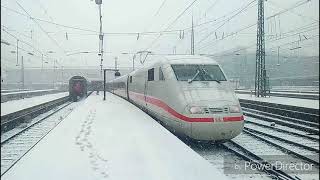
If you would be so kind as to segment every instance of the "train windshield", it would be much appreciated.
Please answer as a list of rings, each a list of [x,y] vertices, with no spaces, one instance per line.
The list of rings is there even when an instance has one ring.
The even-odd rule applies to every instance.
[[[215,81],[219,82],[222,81],[226,81],[226,79],[223,73],[218,65],[209,65],[191,64],[180,64],[176,65],[171,65],[178,81]]]

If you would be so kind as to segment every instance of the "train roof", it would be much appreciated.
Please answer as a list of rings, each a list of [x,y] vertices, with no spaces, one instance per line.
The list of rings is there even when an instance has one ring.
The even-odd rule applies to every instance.
[[[69,81],[76,80],[85,80],[86,82],[86,78],[85,78],[82,76],[74,76],[70,78]]]
[[[168,56],[164,56],[166,60],[169,64],[219,64],[216,61],[211,58],[203,56],[197,55],[170,55]]]
[[[197,55],[169,55],[163,56],[155,55],[150,57],[153,57],[148,59],[147,60],[142,68],[142,69],[147,68],[149,68],[155,65],[156,64],[162,63],[163,64],[209,64],[218,65],[218,63],[213,59],[209,57]]]
[[[129,73],[121,76],[115,79],[122,79],[126,77],[131,74],[133,74],[140,71],[144,71],[149,68],[155,65],[155,64],[166,64],[209,64],[218,65],[218,63],[213,59],[209,57],[197,55],[150,55],[147,59],[144,65],[140,68],[136,69],[136,70]]]

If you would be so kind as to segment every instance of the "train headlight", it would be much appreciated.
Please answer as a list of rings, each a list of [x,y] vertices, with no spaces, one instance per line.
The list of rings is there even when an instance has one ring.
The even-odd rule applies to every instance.
[[[233,105],[229,107],[229,109],[230,113],[240,113],[241,109],[239,105]]]
[[[191,106],[189,110],[191,114],[202,114],[203,112],[201,107],[193,106],[192,108]]]

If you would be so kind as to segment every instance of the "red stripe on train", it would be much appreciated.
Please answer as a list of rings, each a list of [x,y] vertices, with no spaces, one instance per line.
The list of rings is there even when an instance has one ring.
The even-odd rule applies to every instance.
[[[187,122],[214,122],[214,118],[194,118],[185,116],[177,112],[165,103],[159,99],[149,96],[145,96],[142,94],[130,91],[130,96],[134,96],[134,97],[147,102],[154,105],[159,107],[166,111],[170,114],[177,118]],[[232,121],[240,121],[244,120],[243,114],[242,116],[230,117],[223,117],[223,121],[225,122]]]

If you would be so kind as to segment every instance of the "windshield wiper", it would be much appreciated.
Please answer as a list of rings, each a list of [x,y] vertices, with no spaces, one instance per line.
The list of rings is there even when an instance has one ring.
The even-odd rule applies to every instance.
[[[211,81],[213,79],[209,73],[202,67],[201,68],[201,69],[205,74],[206,75],[209,77],[210,77]]]
[[[199,75],[200,71],[198,69],[197,72],[193,77],[192,79],[188,79],[188,83],[192,83],[192,80],[193,82],[195,78]]]
[[[215,81],[220,84],[221,82],[219,80],[213,79],[213,81]]]
[[[210,80],[215,81],[220,84],[220,81],[216,79],[213,79],[211,75],[203,68],[200,69],[206,74],[206,75],[210,77]]]

